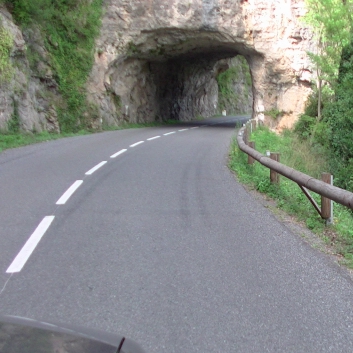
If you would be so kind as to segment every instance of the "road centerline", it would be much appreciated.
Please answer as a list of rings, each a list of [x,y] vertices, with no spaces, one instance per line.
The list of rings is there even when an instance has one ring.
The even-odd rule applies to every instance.
[[[83,180],[76,180],[67,190],[59,199],[56,203],[58,205],[64,205],[72,195],[78,188],[83,182]]]
[[[108,162],[106,161],[102,161],[85,173],[85,175],[91,175],[100,168]]]
[[[171,131],[173,132],[169,132],[162,135],[167,136],[172,134],[175,134],[177,132],[175,131]]]
[[[13,261],[5,273],[11,273],[20,272],[25,264],[28,260],[31,255],[41,239],[53,221],[56,216],[47,216],[43,218],[43,219],[29,238],[18,254]]]
[[[134,147],[139,145],[143,143],[144,143],[144,141],[140,141],[135,143],[131,145],[130,146],[130,147]]]
[[[152,137],[147,139],[149,141],[160,138],[160,136],[156,136]]]
[[[123,149],[110,156],[110,158],[115,158],[120,155],[126,152],[127,150],[128,149]]]

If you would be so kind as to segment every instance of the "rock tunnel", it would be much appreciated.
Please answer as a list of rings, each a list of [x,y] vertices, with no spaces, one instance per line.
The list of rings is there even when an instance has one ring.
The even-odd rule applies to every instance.
[[[186,121],[200,116],[209,117],[214,115],[218,108],[218,96],[217,75],[228,68],[230,58],[240,55],[244,56],[249,66],[252,80],[253,118],[259,119],[274,127],[289,127],[304,109],[305,102],[310,91],[311,70],[306,51],[312,47],[311,37],[298,19],[303,13],[303,1],[289,0],[279,9],[275,1],[245,0],[232,2],[224,0],[195,0],[187,2],[179,0],[165,1],[160,0],[138,1],[109,0],[107,4],[107,10],[104,18],[93,70],[90,78],[89,89],[91,99],[99,108],[101,120],[109,124],[115,124],[121,121],[136,122],[148,122],[172,119]],[[269,21],[263,21],[267,14]]]
[[[212,41],[208,38],[198,38],[187,41],[183,40],[175,45],[161,45],[144,52],[143,46],[129,48],[130,52],[116,64],[120,69],[111,68],[105,83],[105,88],[110,94],[110,104],[118,103],[116,107],[118,115],[120,108],[121,115],[125,120],[137,122],[167,120],[171,119],[185,121],[199,116],[208,117],[216,115],[218,104],[218,87],[216,79],[219,73],[229,68],[229,59],[244,52],[231,45],[227,46],[218,41]]]

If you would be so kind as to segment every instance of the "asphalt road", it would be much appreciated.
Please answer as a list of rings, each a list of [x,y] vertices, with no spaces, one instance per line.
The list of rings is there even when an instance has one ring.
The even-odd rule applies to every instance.
[[[7,151],[0,154],[0,312],[43,320],[67,322],[119,333],[136,340],[150,353],[175,352],[353,352],[353,285],[348,273],[325,255],[313,249],[279,222],[238,183],[227,167],[227,155],[237,119],[228,117],[185,125],[109,132],[54,141]],[[13,262],[28,239],[46,216],[52,216],[52,222],[26,262],[23,253]],[[75,181],[83,181],[67,201],[56,204]],[[105,161],[104,165],[90,174],[89,170]],[[115,158],[109,157],[121,151]]]

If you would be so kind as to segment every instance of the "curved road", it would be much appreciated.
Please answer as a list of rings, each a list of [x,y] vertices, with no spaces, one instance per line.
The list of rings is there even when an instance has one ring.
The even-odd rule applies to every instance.
[[[314,250],[273,217],[269,211],[255,200],[237,182],[227,167],[227,156],[237,116],[184,125],[109,132],[54,141],[7,151],[0,154],[0,241],[0,312],[43,320],[67,322],[124,334],[140,343],[149,353],[176,352],[349,352],[353,351],[353,286],[349,275],[323,254]],[[49,229],[37,228],[44,218]],[[21,251],[31,234],[32,245]],[[77,188],[70,197],[69,188],[74,184]]]

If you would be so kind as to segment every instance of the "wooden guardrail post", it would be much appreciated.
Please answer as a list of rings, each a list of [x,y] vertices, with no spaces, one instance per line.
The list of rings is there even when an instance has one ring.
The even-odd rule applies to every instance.
[[[256,121],[254,118],[253,120],[251,120],[252,131],[253,133],[256,129]]]
[[[246,145],[247,145],[247,128],[246,124],[243,124],[243,129],[244,127],[243,134],[243,140]]]
[[[250,165],[254,164],[255,160],[252,156],[248,155],[248,164]],[[248,146],[251,148],[255,149],[255,142],[253,141],[249,141]]]
[[[271,169],[270,170],[270,179],[271,183],[274,183],[279,184],[279,174],[275,171]],[[271,152],[270,154],[270,158],[275,161],[280,162],[280,153],[275,152]]]
[[[248,125],[247,130],[247,143],[248,145],[250,140],[251,134],[251,129],[250,131],[251,127],[249,123]]]
[[[331,224],[332,222],[332,203],[330,199],[326,197],[322,196],[321,197],[321,214],[322,218],[326,220],[327,224]],[[330,173],[322,173],[322,181],[331,185],[331,181],[332,177]]]

